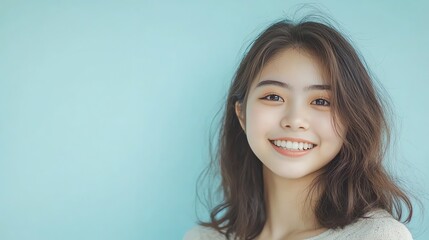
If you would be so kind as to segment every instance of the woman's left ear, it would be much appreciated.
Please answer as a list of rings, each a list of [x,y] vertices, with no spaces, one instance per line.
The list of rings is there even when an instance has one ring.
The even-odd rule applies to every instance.
[[[241,103],[238,101],[236,101],[235,106],[235,112],[237,117],[244,132],[245,132],[245,119],[242,109],[242,103]]]

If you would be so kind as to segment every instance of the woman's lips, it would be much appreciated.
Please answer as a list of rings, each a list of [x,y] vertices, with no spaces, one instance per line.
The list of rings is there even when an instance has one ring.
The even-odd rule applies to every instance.
[[[291,149],[285,148],[278,146],[275,145],[273,140],[271,140],[269,141],[275,150],[279,153],[285,156],[292,157],[300,157],[305,155],[311,151],[311,150],[317,146],[317,145],[314,144],[311,148],[307,149]]]

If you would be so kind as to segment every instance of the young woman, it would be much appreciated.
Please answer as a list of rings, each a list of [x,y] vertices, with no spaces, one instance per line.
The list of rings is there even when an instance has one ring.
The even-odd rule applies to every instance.
[[[384,104],[365,67],[352,45],[336,30],[327,24],[311,21],[292,22],[280,21],[268,27],[253,43],[240,64],[229,91],[220,133],[217,162],[220,171],[223,201],[212,210],[210,220],[191,230],[185,236],[185,240],[210,239],[356,239],[412,239],[411,234],[400,221],[403,215],[402,205],[409,211],[404,221],[410,222],[412,214],[412,205],[406,194],[392,181],[382,164],[390,133]]]

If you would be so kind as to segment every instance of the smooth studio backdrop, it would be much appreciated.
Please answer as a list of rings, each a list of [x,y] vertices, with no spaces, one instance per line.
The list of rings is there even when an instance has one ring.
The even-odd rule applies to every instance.
[[[181,239],[184,233],[195,224],[195,182],[208,160],[209,129],[212,120],[221,105],[236,67],[248,45],[260,31],[275,20],[292,14],[300,1],[237,1],[219,0],[207,2],[197,1],[99,1],[0,0],[0,240],[42,239],[46,240],[67,239]],[[429,239],[429,174],[429,157],[426,140],[429,133],[429,46],[429,4],[425,1],[332,1],[319,1],[317,6],[336,20],[365,58],[373,73],[389,92],[394,105],[397,128],[396,161],[391,163],[396,172],[421,200],[427,209],[415,212],[415,219],[408,225],[416,239]]]

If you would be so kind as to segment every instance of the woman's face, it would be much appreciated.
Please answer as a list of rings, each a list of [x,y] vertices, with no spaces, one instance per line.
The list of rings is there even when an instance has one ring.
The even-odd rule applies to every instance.
[[[241,114],[241,105],[236,104],[236,111],[247,137],[250,147],[263,164],[268,172],[289,179],[298,179],[313,174],[331,161],[338,153],[342,147],[343,141],[340,135],[344,135],[344,130],[340,128],[337,133],[334,127],[330,103],[331,89],[322,78],[322,73],[317,61],[303,51],[292,49],[287,49],[274,56],[264,67],[251,86],[247,101],[245,116]]]

